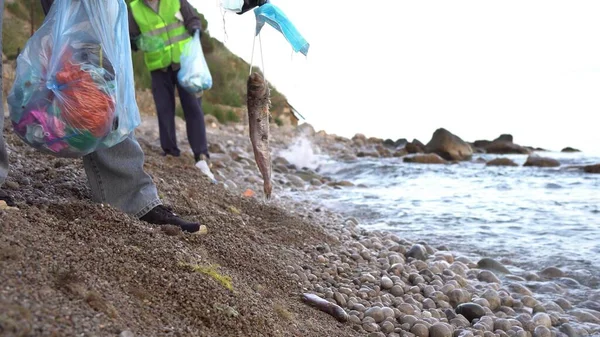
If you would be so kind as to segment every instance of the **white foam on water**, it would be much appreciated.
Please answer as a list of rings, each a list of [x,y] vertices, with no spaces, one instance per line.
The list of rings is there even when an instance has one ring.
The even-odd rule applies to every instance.
[[[311,142],[306,136],[302,134],[294,140],[294,142],[287,148],[279,151],[277,155],[286,159],[289,163],[294,165],[298,168],[304,168],[304,167],[315,170],[327,161],[328,156],[322,154],[320,148]]]

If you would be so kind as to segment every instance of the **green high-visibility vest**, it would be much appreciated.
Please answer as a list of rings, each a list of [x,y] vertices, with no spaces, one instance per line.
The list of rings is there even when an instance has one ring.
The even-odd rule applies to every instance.
[[[164,48],[154,51],[144,51],[144,57],[146,66],[151,71],[167,67],[173,63],[180,63],[180,58],[184,45],[191,40],[191,37],[185,28],[184,23],[174,16],[180,11],[180,0],[160,0],[158,13],[144,3],[143,0],[133,0],[130,5],[133,17],[138,25],[143,36],[157,37],[161,38],[164,43]]]

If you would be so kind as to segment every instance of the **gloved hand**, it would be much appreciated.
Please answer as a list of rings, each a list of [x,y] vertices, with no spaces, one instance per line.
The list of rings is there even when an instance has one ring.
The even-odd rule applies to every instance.
[[[241,11],[238,13],[236,14],[240,15],[256,7],[259,7],[267,3],[269,3],[269,0],[244,0],[244,4]]]
[[[201,31],[200,27],[192,27],[188,33],[192,36],[194,36],[196,32],[197,30],[198,32],[199,38],[203,37],[202,36],[202,29]]]

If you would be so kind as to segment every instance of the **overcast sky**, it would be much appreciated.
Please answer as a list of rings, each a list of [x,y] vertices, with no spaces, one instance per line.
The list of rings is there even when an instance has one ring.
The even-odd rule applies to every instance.
[[[310,44],[308,57],[293,51],[283,35],[266,25],[261,34],[266,78],[281,91],[315,129],[350,137],[359,132],[369,137],[418,139],[426,143],[436,128],[445,127],[465,140],[492,139],[503,133],[511,133],[517,143],[557,150],[569,145],[600,155],[600,50],[600,1],[526,1],[522,0],[488,1],[417,1],[385,0],[365,2],[332,0],[313,2],[290,0],[272,0],[289,18]],[[250,63],[255,22],[253,11],[240,15],[222,12],[218,0],[191,0],[208,20],[210,34],[224,43],[232,51]],[[254,63],[262,68],[257,38]]]

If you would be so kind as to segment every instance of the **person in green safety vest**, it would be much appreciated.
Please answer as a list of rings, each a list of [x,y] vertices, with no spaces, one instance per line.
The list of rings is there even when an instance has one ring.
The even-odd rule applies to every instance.
[[[144,169],[144,153],[136,139],[133,131],[128,138],[110,148],[98,150],[83,157],[83,167],[87,177],[92,199],[96,202],[110,205],[142,221],[156,225],[172,225],[180,227],[182,231],[192,233],[203,233],[202,226],[198,221],[188,221],[175,214],[170,207],[165,206],[161,200],[156,186],[151,177]],[[18,196],[20,189],[13,190],[10,194],[2,188],[9,171],[9,158],[3,135],[4,115],[4,105],[0,103],[0,205],[17,206],[17,201],[25,203],[24,196]],[[44,16],[48,14],[54,2],[53,0],[40,0]],[[4,7],[0,0],[0,50],[2,46],[2,23]],[[0,63],[0,102],[3,102],[2,77],[2,63]],[[13,193],[17,194],[17,200],[13,199]]]
[[[214,176],[210,170],[208,163],[209,157],[203,111],[201,107],[201,99],[188,92],[178,83],[177,76],[180,66],[180,56],[185,44],[190,41],[196,30],[201,31],[201,21],[187,0],[134,0],[129,5],[129,28],[133,51],[140,50],[144,52],[144,62],[151,74],[152,86],[152,91],[157,112],[161,147],[164,155],[180,156],[180,152],[177,142],[175,124],[175,87],[178,93],[185,117],[188,140],[195,158],[195,166],[208,176],[214,181]]]

